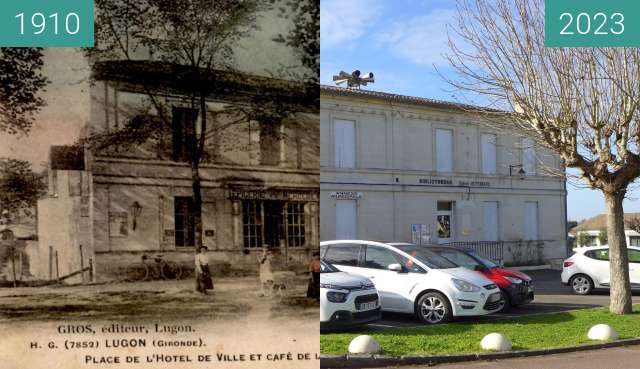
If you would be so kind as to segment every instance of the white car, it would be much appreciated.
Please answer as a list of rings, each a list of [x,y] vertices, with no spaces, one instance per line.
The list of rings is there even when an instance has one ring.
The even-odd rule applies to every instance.
[[[342,272],[325,261],[321,261],[320,288],[320,318],[321,330],[348,327],[372,322],[381,319],[381,310],[378,293],[373,283],[367,278]]]
[[[383,311],[415,314],[423,323],[432,324],[447,322],[454,317],[483,315],[499,311],[503,307],[504,303],[499,287],[480,274],[459,266],[429,250],[427,247],[408,244],[390,244],[371,241],[352,240],[321,241],[321,257],[342,271],[367,277],[373,281],[379,293]]]
[[[609,249],[607,245],[602,246],[582,247],[574,249],[575,254],[563,262],[563,268],[561,276],[562,283],[566,285],[570,285],[575,293],[583,295],[589,294],[594,288],[610,289],[609,253]],[[632,289],[640,289],[640,248],[631,246],[628,247],[629,265],[629,274]]]

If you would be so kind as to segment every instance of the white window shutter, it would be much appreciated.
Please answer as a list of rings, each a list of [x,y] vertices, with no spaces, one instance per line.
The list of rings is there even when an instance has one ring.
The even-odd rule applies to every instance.
[[[351,240],[357,238],[357,204],[356,200],[336,200],[336,239],[341,240]]]
[[[538,240],[538,202],[525,202],[524,230],[524,240]]]
[[[449,173],[453,172],[453,131],[446,129],[436,129],[436,168],[438,172]]]
[[[355,122],[347,120],[334,120],[334,147],[335,167],[340,168],[355,168]]]
[[[496,148],[497,136],[494,134],[482,134],[481,137],[482,164],[482,174],[496,174],[496,166],[497,152]]]
[[[522,159],[523,169],[526,175],[536,175],[536,156],[534,144],[533,140],[529,138],[522,139]]]
[[[498,241],[498,202],[493,201],[483,202],[483,217],[484,231],[485,241]]]

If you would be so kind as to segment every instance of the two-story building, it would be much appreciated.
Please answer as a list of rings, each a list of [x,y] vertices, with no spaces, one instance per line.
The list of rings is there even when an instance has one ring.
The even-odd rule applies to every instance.
[[[560,158],[509,128],[508,124],[487,124],[482,116],[470,112],[477,108],[450,102],[372,91],[322,86],[320,115],[321,169],[321,239],[355,239],[423,243],[441,243],[487,241],[505,241],[504,262],[530,263],[526,258],[555,259],[566,257],[566,198],[565,179],[556,174],[565,172]],[[537,255],[522,255],[517,245],[528,244],[516,241],[532,241],[538,248]]]
[[[183,80],[179,84],[175,76],[181,70],[156,62],[107,62],[94,65],[94,82],[91,88],[92,103],[90,120],[82,136],[91,137],[107,132],[118,132],[143,115],[159,114],[149,104],[151,93],[170,115],[171,126],[158,130],[128,146],[71,148],[54,148],[51,159],[49,196],[39,202],[39,230],[42,258],[42,278],[52,274],[62,276],[77,270],[91,258],[98,280],[122,278],[123,270],[142,256],[161,254],[166,259],[180,262],[192,269],[195,241],[195,204],[193,199],[192,176],[185,149],[192,141],[198,110],[191,109]],[[234,269],[257,270],[258,258],[265,247],[277,247],[286,263],[304,265],[318,244],[319,129],[317,107],[302,84],[245,74],[220,71],[211,77],[215,84],[206,100],[211,134],[207,134],[205,153],[200,164],[202,203],[202,237],[213,261]],[[275,127],[256,121],[229,123],[230,119],[219,112],[228,104],[249,104],[258,93],[263,101],[272,99],[295,106],[298,110]]]

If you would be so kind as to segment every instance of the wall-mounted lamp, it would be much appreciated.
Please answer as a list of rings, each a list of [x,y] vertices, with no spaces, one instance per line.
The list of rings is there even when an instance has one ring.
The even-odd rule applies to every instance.
[[[523,168],[523,165],[521,164],[517,165],[509,165],[509,174],[510,176],[514,176],[514,174],[517,174],[519,178],[519,179],[524,180],[526,175],[526,173]],[[519,170],[515,171],[513,170],[517,168],[519,168]]]
[[[136,201],[133,201],[135,202],[131,205],[130,209],[132,216],[132,229],[135,231],[137,227],[137,219],[140,215],[142,210],[142,206]]]

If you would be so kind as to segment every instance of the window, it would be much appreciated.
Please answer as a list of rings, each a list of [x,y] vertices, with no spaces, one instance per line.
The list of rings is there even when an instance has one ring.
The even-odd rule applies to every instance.
[[[365,259],[365,268],[380,269],[387,270],[389,265],[398,263],[395,253],[389,250],[383,248],[372,246],[367,246],[366,250]]]
[[[277,124],[261,124],[260,129],[260,159],[261,165],[277,166],[280,162],[281,146],[280,147],[281,135],[281,125]]]
[[[195,247],[195,205],[193,199],[190,197],[175,197],[174,205],[175,215],[175,241],[176,247]]]
[[[482,174],[496,174],[496,169],[497,155],[496,151],[497,136],[494,134],[481,134],[482,168]]]
[[[640,251],[636,250],[629,249],[628,252],[629,262],[634,263],[640,263]]]
[[[453,131],[446,129],[436,129],[436,168],[438,172],[450,173],[453,172]]]
[[[538,240],[538,202],[525,202],[524,231],[524,240]]]
[[[463,252],[453,249],[448,250],[446,249],[436,249],[435,252],[453,263],[471,270],[477,270],[482,268],[483,266],[473,258]]]
[[[484,235],[485,241],[498,241],[498,202],[491,201],[489,202],[483,202],[483,213]]]
[[[335,168],[355,168],[355,122],[347,120],[334,120],[334,146]]]
[[[272,247],[279,247],[282,245],[289,247],[298,247],[306,245],[306,231],[305,224],[304,203],[296,202],[289,203],[280,201],[243,201],[243,228],[244,248],[250,248],[263,247],[267,246]]]
[[[342,240],[357,239],[357,205],[356,200],[336,200],[336,239]]]
[[[536,175],[536,157],[534,143],[533,139],[526,138],[522,140],[522,159],[523,169],[526,175]]]
[[[198,115],[198,111],[195,109],[178,107],[174,107],[172,116],[173,150],[172,160],[177,161],[188,162],[192,152],[196,147],[196,122]]]
[[[640,236],[630,236],[629,239],[629,246],[640,246]]]
[[[284,221],[283,223],[286,227],[286,234],[289,247],[305,246],[305,224],[304,203],[288,203],[284,213],[283,214]]]
[[[262,239],[263,230],[262,223],[262,211],[261,202],[249,201],[242,201],[243,209],[243,228],[244,248],[253,248],[262,247],[263,244]]]
[[[331,245],[325,254],[324,259],[330,263],[337,265],[354,266],[358,266],[358,262],[360,250],[360,245]]]
[[[452,237],[453,206],[453,202],[447,201],[437,201],[437,213],[436,217],[437,227],[438,243],[446,243],[451,241]]]
[[[585,253],[585,257],[586,256],[590,258],[598,260],[607,261],[609,260],[609,250],[607,249],[596,249],[598,250],[593,250],[586,252]]]

